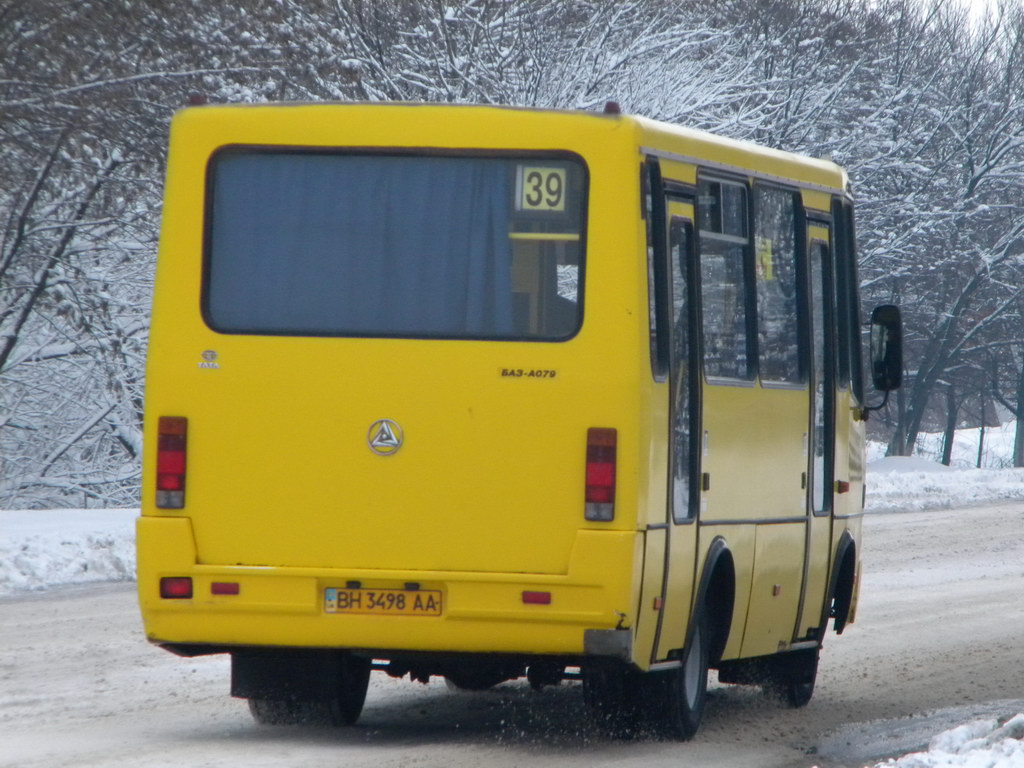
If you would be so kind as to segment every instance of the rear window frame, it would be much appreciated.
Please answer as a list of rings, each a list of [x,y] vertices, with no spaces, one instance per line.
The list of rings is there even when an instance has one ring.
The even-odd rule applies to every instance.
[[[583,156],[571,150],[487,149],[387,146],[361,147],[232,143],[219,146],[208,156],[204,170],[203,226],[200,301],[200,313],[205,325],[218,334],[236,336],[260,336],[294,338],[363,338],[495,342],[565,343],[575,338],[582,329],[586,313],[585,296],[590,193],[590,167]],[[579,219],[579,246],[580,260],[577,277],[577,320],[572,332],[560,337],[526,335],[459,335],[420,333],[316,332],[310,331],[299,333],[290,330],[221,328],[217,326],[210,313],[210,285],[212,266],[212,234],[216,163],[221,156],[230,153],[243,153],[277,155],[356,155],[360,156],[470,158],[516,160],[557,160],[575,162],[581,170],[582,180]]]

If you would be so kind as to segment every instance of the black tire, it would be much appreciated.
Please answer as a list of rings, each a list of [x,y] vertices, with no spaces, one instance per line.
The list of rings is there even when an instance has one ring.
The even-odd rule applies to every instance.
[[[699,613],[689,641],[683,653],[680,667],[669,672],[658,673],[662,678],[662,693],[659,697],[664,707],[661,718],[667,735],[680,740],[689,740],[695,735],[701,723],[706,702],[710,647],[710,640],[704,613]]]
[[[609,661],[592,663],[584,667],[582,676],[584,699],[591,719],[604,734],[616,739],[631,739],[638,733],[641,721],[642,678],[641,673],[621,663]]]
[[[292,699],[272,699],[250,698],[248,702],[251,715],[256,722],[262,725],[312,725],[319,726],[332,724],[332,707],[330,701],[308,701]]]
[[[346,654],[340,654],[334,672],[336,679],[333,695],[327,699],[307,700],[292,698],[249,698],[250,712],[255,721],[262,725],[314,725],[340,727],[354,724],[359,718],[365,701],[371,669],[371,660]]]
[[[819,650],[796,652],[784,668],[770,678],[764,686],[765,693],[771,698],[781,701],[789,707],[799,708],[807,705],[812,698],[815,686],[819,660]]]

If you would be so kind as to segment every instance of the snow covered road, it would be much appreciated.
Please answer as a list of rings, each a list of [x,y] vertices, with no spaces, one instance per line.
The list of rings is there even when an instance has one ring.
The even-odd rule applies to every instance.
[[[338,731],[309,728],[259,728],[251,722],[244,702],[228,698],[228,664],[223,657],[182,660],[148,645],[142,636],[132,584],[85,585],[0,598],[0,767],[13,768],[68,766],[254,766],[364,766],[671,765],[766,768],[858,766],[923,747],[934,734],[979,714],[1008,717],[1024,709],[1024,504],[1017,502],[971,509],[871,515],[866,519],[865,571],[858,622],[841,637],[828,637],[816,696],[805,710],[785,710],[749,688],[713,687],[703,731],[689,745],[643,738],[631,743],[608,742],[587,726],[580,687],[568,684],[538,694],[515,682],[482,694],[450,693],[441,682],[425,686],[374,675],[364,716],[356,728]]]

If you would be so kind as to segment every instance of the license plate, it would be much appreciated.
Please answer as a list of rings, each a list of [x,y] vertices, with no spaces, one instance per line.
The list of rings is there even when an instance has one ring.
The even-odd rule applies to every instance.
[[[400,616],[440,616],[442,612],[442,592],[437,590],[374,589],[366,588],[326,588],[325,593],[325,612],[331,613],[389,615]]]

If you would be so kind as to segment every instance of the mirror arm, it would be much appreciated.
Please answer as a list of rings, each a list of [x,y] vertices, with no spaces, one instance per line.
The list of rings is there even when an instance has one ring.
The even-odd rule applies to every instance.
[[[876,411],[880,410],[885,407],[888,403],[890,392],[891,391],[885,390],[882,402],[874,406],[865,406],[861,408],[861,421],[868,421],[870,413]]]

